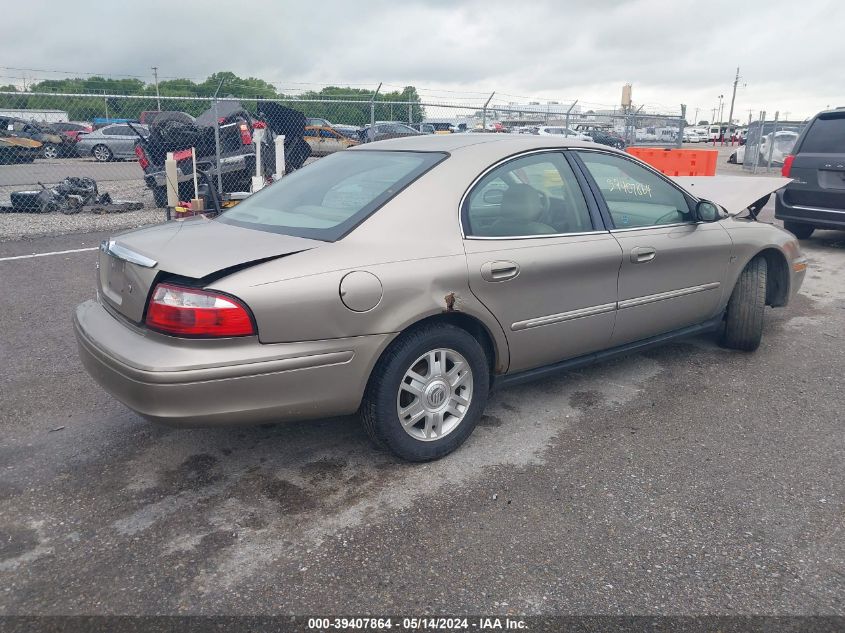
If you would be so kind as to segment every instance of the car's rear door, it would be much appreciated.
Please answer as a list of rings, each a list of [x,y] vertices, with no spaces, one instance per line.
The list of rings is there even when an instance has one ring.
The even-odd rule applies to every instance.
[[[498,319],[507,336],[510,353],[510,372],[533,368],[602,349],[609,345],[615,318],[618,273],[622,256],[619,244],[603,226],[594,200],[584,195],[587,180],[574,169],[562,151],[538,151],[514,157],[490,168],[469,190],[462,204],[462,223],[471,290]]]
[[[814,209],[833,210],[845,210],[845,110],[820,114],[810,125],[796,144],[795,153],[789,174],[793,181],[789,184],[785,193],[786,201],[793,206],[807,207],[810,212]]]
[[[614,346],[668,332],[705,321],[717,315],[723,293],[731,291],[724,286],[732,252],[732,242],[728,233],[719,223],[701,223],[694,220],[694,201],[673,183],[657,172],[622,154],[586,149],[577,152],[586,174],[591,178],[599,204],[623,255],[618,279],[618,312],[611,342]]]

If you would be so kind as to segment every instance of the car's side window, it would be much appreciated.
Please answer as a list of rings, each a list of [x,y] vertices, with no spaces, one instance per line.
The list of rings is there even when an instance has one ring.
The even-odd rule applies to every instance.
[[[686,197],[677,189],[649,170],[626,158],[597,152],[579,152],[579,155],[601,191],[616,229],[648,227],[693,221],[693,215]]]
[[[565,157],[559,151],[531,155],[509,161],[486,174],[474,187],[465,201],[463,212],[464,233],[468,237],[522,237],[585,232],[593,229],[589,211],[581,188]]]

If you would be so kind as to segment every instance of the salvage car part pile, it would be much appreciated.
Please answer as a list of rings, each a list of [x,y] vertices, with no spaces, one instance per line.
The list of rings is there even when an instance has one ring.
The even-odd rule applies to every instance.
[[[83,177],[68,177],[56,185],[49,187],[42,184],[42,190],[18,191],[11,193],[11,211],[29,213],[46,213],[57,211],[67,215],[81,212],[85,206],[92,206],[92,212],[101,213],[121,212],[143,208],[143,203],[132,201],[113,201],[108,193],[100,194],[95,180]]]

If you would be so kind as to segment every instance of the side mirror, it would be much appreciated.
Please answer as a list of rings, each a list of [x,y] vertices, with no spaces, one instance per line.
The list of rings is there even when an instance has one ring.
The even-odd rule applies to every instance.
[[[706,200],[702,200],[697,203],[695,210],[697,219],[702,222],[714,222],[720,219],[721,215],[718,206],[711,202]]]

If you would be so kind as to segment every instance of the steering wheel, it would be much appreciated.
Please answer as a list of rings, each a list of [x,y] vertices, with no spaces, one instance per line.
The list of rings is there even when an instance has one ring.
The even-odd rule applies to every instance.
[[[666,213],[661,216],[656,220],[654,224],[657,225],[664,224],[663,219],[668,219],[673,216],[676,217],[679,212],[677,209],[673,209],[673,210]]]

